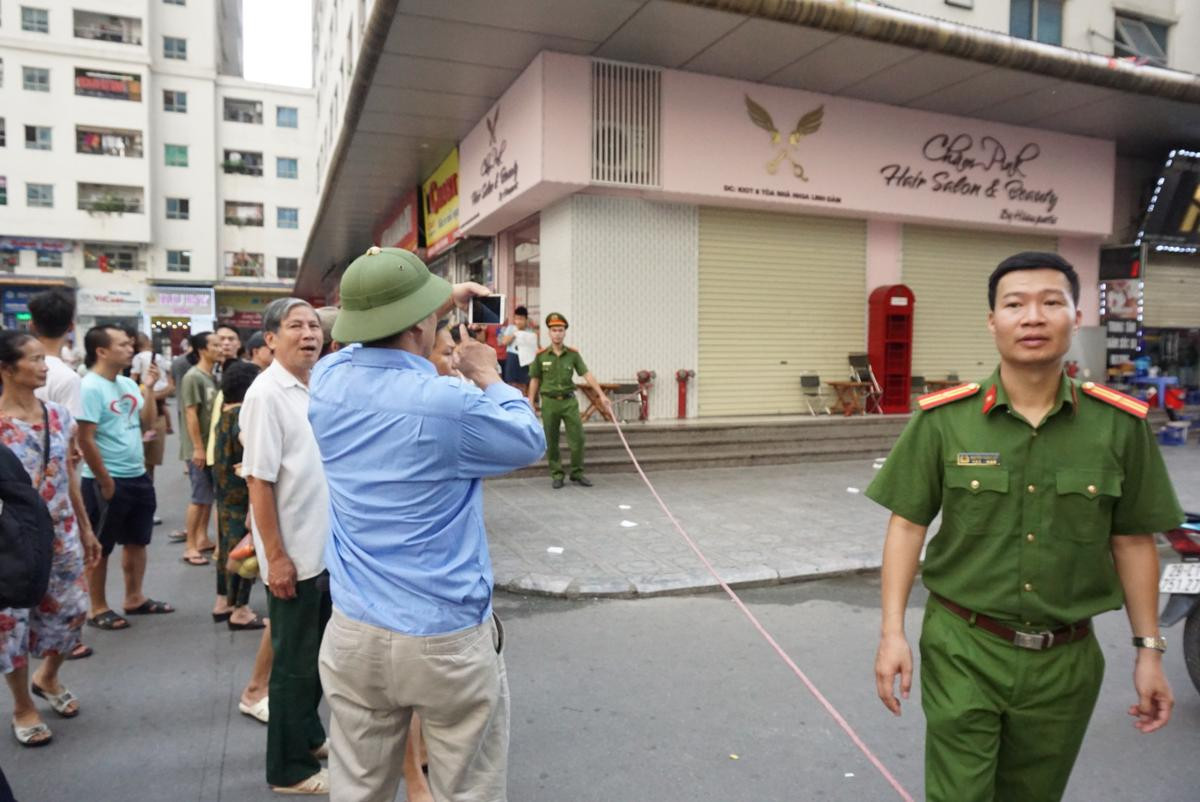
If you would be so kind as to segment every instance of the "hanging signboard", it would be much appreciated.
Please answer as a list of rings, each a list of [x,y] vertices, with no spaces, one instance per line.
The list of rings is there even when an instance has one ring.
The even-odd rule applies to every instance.
[[[422,198],[425,220],[425,234],[428,257],[433,257],[445,251],[459,239],[459,203],[458,188],[459,154],[457,146],[422,186]]]

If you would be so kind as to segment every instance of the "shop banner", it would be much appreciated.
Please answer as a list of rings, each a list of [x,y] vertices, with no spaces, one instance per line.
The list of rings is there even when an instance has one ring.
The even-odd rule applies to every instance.
[[[68,240],[8,237],[0,237],[0,251],[18,251],[27,250],[44,252],[65,253],[73,251],[74,243]]]
[[[665,193],[715,199],[728,205],[762,205],[819,210],[842,215],[890,216],[906,219],[1106,236],[1112,227],[1115,151],[1113,142],[684,72],[663,72],[662,141],[662,188]]]
[[[212,317],[214,312],[214,295],[212,289],[165,287],[147,287],[145,291],[144,312],[149,317]]]
[[[382,247],[392,247],[415,251],[418,247],[418,191],[414,188],[405,194],[396,207],[395,212],[375,233],[374,243]]]
[[[114,289],[104,290],[89,288],[81,288],[76,291],[77,312],[82,316],[101,317],[139,317],[143,307],[141,294],[133,290]]]
[[[0,295],[0,310],[5,314],[15,314],[28,313],[28,302],[35,294],[49,288],[45,287],[17,287],[4,289]]]
[[[141,79],[137,75],[76,68],[75,73],[75,95],[141,102]]]
[[[459,152],[457,146],[427,180],[422,184],[422,197],[425,219],[425,237],[428,256],[432,258],[446,250],[459,238],[459,199],[458,190]]]

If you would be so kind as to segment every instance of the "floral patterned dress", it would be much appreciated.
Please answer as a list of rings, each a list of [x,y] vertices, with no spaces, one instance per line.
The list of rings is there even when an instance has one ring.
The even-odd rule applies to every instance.
[[[225,567],[229,554],[246,535],[245,521],[249,507],[248,483],[237,473],[237,467],[243,460],[243,447],[240,440],[239,416],[241,403],[213,412],[220,415],[216,427],[213,473],[216,495],[219,540],[217,566],[217,593],[226,597],[232,606],[247,606],[254,580],[227,573]]]
[[[18,457],[34,482],[40,482],[40,493],[48,508],[54,525],[55,536],[49,585],[46,594],[38,606],[30,609],[0,608],[0,673],[8,673],[27,666],[29,655],[39,658],[52,654],[67,655],[79,642],[88,607],[83,555],[74,509],[70,501],[68,459],[76,425],[66,407],[46,401],[50,430],[50,459],[43,469],[43,423],[31,424],[15,418],[0,416],[0,441]]]

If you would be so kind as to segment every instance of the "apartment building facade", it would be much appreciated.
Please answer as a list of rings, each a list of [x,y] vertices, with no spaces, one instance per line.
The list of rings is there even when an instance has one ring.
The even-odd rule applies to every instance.
[[[311,90],[259,84],[240,78],[240,3],[191,0],[101,0],[84,5],[70,0],[0,0],[0,281],[5,326],[22,326],[27,298],[43,286],[76,287],[82,327],[101,320],[137,327],[177,346],[188,331],[211,327],[220,319],[253,329],[258,309],[287,289],[295,274],[315,205],[314,104]]]

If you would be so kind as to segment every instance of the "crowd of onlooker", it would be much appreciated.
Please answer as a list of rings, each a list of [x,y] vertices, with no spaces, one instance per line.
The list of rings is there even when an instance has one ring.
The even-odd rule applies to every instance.
[[[499,336],[514,355],[502,372],[495,350],[446,318],[487,289],[477,284],[448,285],[408,251],[373,248],[347,268],[340,308],[316,308],[297,298],[279,298],[265,309],[263,327],[244,342],[232,326],[193,334],[173,361],[156,352],[145,333],[102,325],[73,336],[75,309],[71,293],[51,289],[30,300],[31,334],[0,331],[0,442],[18,457],[48,509],[56,531],[51,577],[44,600],[33,608],[0,610],[0,663],[14,700],[12,732],[25,747],[50,744],[54,733],[31,697],[40,696],[63,719],[79,715],[83,704],[63,682],[63,662],[90,656],[83,629],[128,630],[134,616],[171,614],[172,603],[145,595],[146,550],[159,518],[154,481],[166,461],[165,440],[174,433],[189,486],[184,529],[168,534],[187,566],[216,568],[212,620],[235,630],[262,630],[254,665],[237,705],[240,712],[266,725],[266,781],[281,794],[330,794],[337,800],[392,800],[403,781],[410,801],[505,799],[509,694],[503,658],[504,629],[491,609],[492,575],[483,523],[481,479],[528,465],[543,456],[546,440],[532,405],[522,392],[537,340],[524,314]],[[110,606],[106,583],[108,558],[119,545],[123,589]],[[85,358],[79,370],[69,364],[69,340],[81,341]],[[259,578],[267,588],[264,614],[255,611],[253,590]],[[332,712],[328,738],[317,708],[323,694]]]

